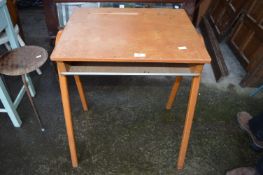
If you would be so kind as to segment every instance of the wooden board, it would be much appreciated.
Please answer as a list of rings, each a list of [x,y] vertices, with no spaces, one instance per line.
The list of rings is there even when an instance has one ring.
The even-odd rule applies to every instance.
[[[263,10],[262,12],[263,4],[263,0],[251,0],[249,9],[246,12],[243,18],[240,18],[236,25],[236,27],[233,33],[228,42],[229,45],[240,62],[243,66],[247,72],[247,74],[241,82],[242,87],[243,86],[256,87],[262,85],[263,81],[263,69],[262,71],[263,63]]]
[[[263,60],[258,60],[258,66],[250,72],[247,73],[247,74],[244,78],[240,83],[241,86],[246,87],[258,87],[262,85],[263,75]]]
[[[195,17],[196,17],[195,21],[194,22],[195,26],[199,26],[200,23],[202,19],[206,14],[209,7],[212,1],[213,0],[199,0],[199,6],[197,3],[196,8],[197,8]]]
[[[48,34],[52,37],[50,38],[55,38],[57,32],[59,27],[58,17],[57,14],[57,10],[56,3],[53,2],[53,0],[44,0],[43,3],[46,24],[48,29]]]
[[[205,37],[205,40],[207,44],[209,52],[210,53],[212,58],[211,65],[213,69],[214,74],[217,81],[219,81],[221,80],[229,74],[227,67],[220,49],[220,47],[212,28],[208,21],[206,17],[204,17],[201,23],[201,26],[200,26]]]
[[[247,7],[251,4],[251,0],[213,0],[208,11],[208,19],[212,25],[213,28],[217,38],[220,42],[224,40],[231,33],[234,28],[235,24],[237,20],[244,11],[246,11]]]
[[[184,10],[162,9],[120,9],[106,8],[94,9],[80,8],[74,12],[65,28],[60,40],[56,46],[51,56],[52,61],[78,61],[101,62],[148,62],[171,63],[199,63],[201,64],[210,62],[210,58],[207,52],[204,44],[188,17]]]

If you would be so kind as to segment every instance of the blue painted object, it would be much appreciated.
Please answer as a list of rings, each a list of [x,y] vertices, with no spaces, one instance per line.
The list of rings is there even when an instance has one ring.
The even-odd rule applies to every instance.
[[[263,90],[263,85],[261,85],[261,86],[251,93],[250,96],[256,96],[259,92]]]
[[[16,110],[22,98],[25,93],[25,87],[23,86],[17,96],[14,102],[13,103],[11,99],[1,78],[0,76],[0,99],[4,107],[5,108],[0,108],[0,112],[7,112],[12,122],[15,127],[20,127],[22,123],[22,122]],[[4,31],[5,29],[6,34],[8,37],[11,48],[14,49],[20,47],[13,26],[8,10],[6,6],[6,0],[0,0],[0,32]],[[31,96],[35,96],[35,90],[31,80],[29,76],[27,74],[26,76],[26,80],[28,83],[31,95]]]

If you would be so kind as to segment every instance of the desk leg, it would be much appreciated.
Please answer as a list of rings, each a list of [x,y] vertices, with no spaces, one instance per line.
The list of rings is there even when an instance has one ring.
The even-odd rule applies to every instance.
[[[65,75],[61,75],[61,73],[59,72],[66,71],[66,68],[64,63],[60,62],[57,63],[58,69],[59,81],[60,85],[61,95],[64,112],[64,115],[67,133],[69,146],[70,150],[72,165],[73,167],[77,167],[78,165],[78,163],[77,154],[75,141],[73,127],[72,123],[71,110],[70,102],[69,97],[68,86],[67,82],[67,78]]]
[[[82,83],[79,76],[78,75],[74,75],[74,77],[77,88],[80,98],[82,105],[84,111],[87,111],[88,109],[88,105],[85,95]]]
[[[166,105],[166,110],[170,110],[174,102],[174,100],[176,96],[177,92],[179,88],[180,83],[182,79],[181,75],[180,77],[179,75],[177,78],[176,76],[176,79],[172,87],[172,89],[170,93],[170,95],[168,101]]]
[[[184,128],[182,138],[179,154],[177,166],[177,169],[183,169],[186,155],[187,150],[188,146],[191,129],[194,115],[195,108],[197,100],[198,93],[201,77],[202,67],[204,66],[198,66],[195,68],[199,69],[196,71],[200,72],[200,76],[197,76],[193,77],[192,82],[189,98],[187,111]]]

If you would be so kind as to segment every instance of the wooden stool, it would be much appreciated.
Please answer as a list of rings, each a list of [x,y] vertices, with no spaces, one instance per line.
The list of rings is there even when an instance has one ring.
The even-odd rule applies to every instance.
[[[48,57],[48,54],[46,50],[40,47],[36,46],[25,46],[13,50],[6,53],[0,57],[0,73],[5,75],[12,76],[22,76],[22,80],[25,87],[26,92],[31,104],[34,111],[36,117],[40,125],[42,131],[44,131],[45,130],[43,126],[38,113],[35,106],[31,96],[30,93],[27,81],[26,80],[26,74],[36,70],[37,69],[43,65],[46,61]]]

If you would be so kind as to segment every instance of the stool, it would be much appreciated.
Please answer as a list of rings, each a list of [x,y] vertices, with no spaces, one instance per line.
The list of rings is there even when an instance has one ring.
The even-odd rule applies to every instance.
[[[4,44],[6,48],[9,51],[13,49],[9,46],[8,42],[9,44],[9,40],[7,35],[6,32],[2,32],[2,34],[0,34],[0,45]],[[20,47],[25,46],[25,43],[21,37],[19,33],[19,28],[17,24],[14,27],[14,29],[18,43]],[[40,76],[42,73],[40,69],[36,69],[36,71]]]
[[[46,50],[40,47],[36,46],[25,46],[13,50],[8,52],[1,56],[0,57],[0,73],[5,75],[12,76],[21,76],[26,92],[31,104],[36,117],[38,121],[42,131],[44,131],[45,130],[43,126],[40,118],[38,113],[31,96],[30,93],[27,81],[26,80],[26,74],[30,73],[30,72],[34,71],[43,65],[46,61],[48,57],[48,54]]]

